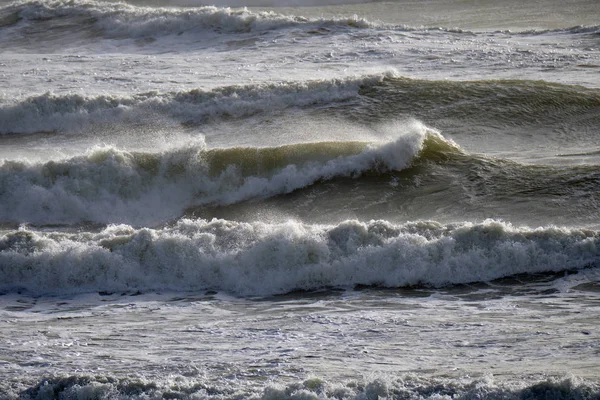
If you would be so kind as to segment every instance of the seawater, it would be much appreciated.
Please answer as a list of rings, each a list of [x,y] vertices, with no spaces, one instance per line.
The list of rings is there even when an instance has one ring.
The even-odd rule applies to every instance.
[[[111,2],[37,1],[0,2],[0,399],[470,399],[594,399],[600,397],[598,333],[600,236],[598,215],[600,92],[600,6],[594,1],[495,2],[271,2]]]

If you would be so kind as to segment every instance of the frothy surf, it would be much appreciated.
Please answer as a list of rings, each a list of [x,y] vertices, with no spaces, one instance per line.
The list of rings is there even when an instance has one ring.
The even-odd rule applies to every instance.
[[[600,236],[597,231],[551,227],[531,229],[494,221],[445,225],[425,221],[396,225],[383,221],[360,222],[346,221],[336,225],[308,225],[291,221],[282,224],[250,223],[182,219],[173,226],[157,229],[137,229],[124,225],[110,226],[97,233],[67,233],[35,231],[25,228],[5,233],[0,239],[0,272],[3,277],[0,289],[5,292],[25,292],[36,295],[49,295],[107,291],[184,291],[215,290],[241,296],[266,296],[298,290],[314,290],[333,287],[346,288],[363,285],[393,288],[420,285],[439,287],[452,284],[488,281],[512,275],[573,270],[600,266]]]
[[[19,393],[18,398],[25,399],[81,398],[138,399],[171,397],[176,398],[237,399],[242,398],[259,400],[330,399],[356,400],[385,398],[390,399],[410,399],[431,400],[456,398],[465,399],[475,398],[512,399],[536,398],[569,399],[596,399],[600,394],[600,390],[597,385],[574,377],[560,380],[551,378],[528,382],[514,383],[495,382],[491,377],[475,380],[426,379],[415,375],[408,375],[393,379],[379,378],[364,382],[329,382],[323,379],[314,378],[285,386],[267,385],[263,388],[222,386],[183,376],[172,376],[163,382],[137,378],[120,379],[112,376],[70,376],[49,378]]]
[[[97,28],[108,38],[135,38],[167,36],[208,30],[220,33],[239,33],[262,32],[292,27],[303,27],[310,28],[321,27],[345,29],[350,28],[370,28],[403,31],[446,32],[472,34],[472,32],[456,28],[426,27],[385,24],[381,22],[373,22],[359,17],[343,18],[312,18],[284,15],[274,12],[254,12],[244,8],[201,6],[191,8],[155,8],[134,6],[122,3],[107,3],[88,0],[75,3],[64,1],[17,1],[0,9],[0,28],[26,23],[39,23],[70,18],[78,19],[80,26],[62,24],[59,29],[70,29],[78,32],[84,24],[90,29]],[[527,30],[519,32],[502,31],[496,33],[539,35],[547,33],[595,34],[600,30],[599,25],[590,25],[548,30]]]
[[[597,357],[600,256],[598,134],[600,107],[597,5],[591,0],[547,0],[542,10],[533,3],[514,0],[502,7],[459,0],[436,2],[368,2],[352,6],[277,9],[273,12],[206,6],[183,8],[158,7],[202,0],[131,0],[157,8],[90,0],[35,0],[0,3],[0,321],[0,398],[34,399],[77,398],[134,399],[169,398],[240,400],[543,398],[598,399],[600,395],[594,362]],[[242,0],[248,4],[309,4],[315,0]],[[562,379],[569,372],[582,378]]]

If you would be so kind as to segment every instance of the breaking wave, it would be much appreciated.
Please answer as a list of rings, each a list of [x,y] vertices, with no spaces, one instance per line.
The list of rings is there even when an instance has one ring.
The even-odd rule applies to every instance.
[[[287,293],[296,290],[316,290],[326,288],[350,288],[360,285],[394,288],[418,285],[437,287],[460,283],[483,282],[514,275],[564,271],[600,266],[600,236],[597,231],[551,227],[531,229],[497,221],[443,225],[435,222],[422,221],[397,225],[384,221],[361,222],[349,220],[336,225],[309,225],[291,221],[279,224],[257,222],[245,223],[222,220],[200,220],[182,219],[172,226],[159,229],[135,229],[126,225],[110,226],[98,232],[68,233],[35,231],[23,228],[0,235],[0,290],[7,292],[24,292],[35,295],[45,295],[125,291],[185,291],[214,290],[241,296],[264,296]]]
[[[244,8],[205,6],[185,8],[156,8],[135,6],[122,3],[111,3],[88,0],[75,2],[63,0],[31,0],[18,1],[0,8],[0,29],[15,26],[21,23],[34,23],[42,24],[54,21],[62,22],[48,27],[51,31],[62,30],[61,34],[66,35],[70,32],[79,33],[83,29],[89,30],[92,35],[91,40],[96,35],[109,39],[129,39],[150,38],[208,31],[219,33],[237,33],[262,32],[290,27],[323,28],[336,28],[342,29],[353,28],[378,28],[400,31],[446,32],[472,34],[472,32],[455,28],[449,29],[438,27],[413,27],[405,25],[389,25],[356,17],[346,18],[312,18],[284,15],[273,12],[254,12]],[[549,33],[582,34],[596,34],[600,29],[599,25],[593,26],[579,26],[550,30],[536,30],[516,32],[525,35],[537,35]],[[51,38],[40,33],[39,40],[48,40]],[[501,33],[513,34],[509,30]]]
[[[546,135],[552,136],[557,129],[576,134],[591,131],[600,121],[600,92],[596,89],[538,81],[520,80],[444,81],[412,79],[399,76],[393,69],[382,73],[337,79],[271,83],[219,87],[209,90],[196,89],[177,92],[149,92],[126,95],[85,96],[78,94],[57,95],[49,93],[0,104],[0,135],[14,135],[41,132],[92,132],[94,127],[162,123],[160,118],[189,126],[272,113],[293,108],[301,108],[316,112],[320,106],[327,107],[327,115],[337,115],[345,119],[377,122],[405,117],[438,123],[453,121],[465,125],[465,129],[482,130],[496,127],[533,126],[549,126]]]
[[[67,95],[56,95],[48,93],[33,97],[11,104],[0,105],[0,135],[56,131],[69,131],[87,128],[93,124],[137,123],[157,114],[176,119],[184,123],[198,123],[225,118],[242,118],[266,111],[270,112],[291,107],[300,107],[339,102],[356,96],[361,85],[370,84],[384,78],[385,74],[356,78],[279,83],[256,85],[222,87],[211,90],[194,89],[189,91],[165,93],[151,92],[125,96],[110,96],[106,95],[90,97],[75,94]]]
[[[400,171],[410,166],[426,147],[442,146],[447,151],[460,151],[454,144],[418,122],[411,125],[390,124],[385,128],[397,137],[382,143],[343,142],[302,143],[271,148],[251,148],[209,149],[203,144],[158,153],[128,152],[109,147],[94,149],[86,155],[63,160],[40,163],[4,160],[0,165],[0,221],[7,223],[68,224],[81,222],[155,224],[180,216],[183,209],[192,205],[229,204],[255,198],[263,198],[291,192],[319,181],[340,177],[357,177],[367,172]]]

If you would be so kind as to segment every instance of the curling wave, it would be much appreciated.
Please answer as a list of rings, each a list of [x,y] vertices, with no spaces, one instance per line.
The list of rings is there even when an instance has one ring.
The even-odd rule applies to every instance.
[[[340,177],[357,177],[369,171],[400,171],[410,166],[426,147],[441,146],[450,151],[459,148],[434,131],[417,122],[410,125],[389,126],[398,138],[382,143],[346,142],[305,143],[269,148],[245,148],[209,149],[203,144],[157,153],[128,152],[109,147],[94,149],[86,155],[63,160],[38,163],[19,161],[3,161],[0,165],[0,221],[7,223],[68,224],[81,222],[155,224],[180,216],[183,209],[192,205],[231,204],[254,198],[263,198],[291,192],[319,181]]]

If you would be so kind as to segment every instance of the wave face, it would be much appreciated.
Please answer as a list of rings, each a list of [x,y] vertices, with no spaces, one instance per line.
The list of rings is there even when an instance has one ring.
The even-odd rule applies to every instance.
[[[287,145],[274,148],[248,148],[208,149],[203,144],[159,153],[126,152],[110,147],[93,150],[87,155],[59,161],[36,163],[4,160],[0,166],[0,198],[4,206],[0,212],[0,220],[4,222],[29,222],[39,224],[65,224],[81,222],[101,222],[159,223],[180,216],[184,208],[195,205],[218,204],[222,205],[288,193],[319,181],[340,177],[358,177],[367,172],[399,171],[409,167],[427,142],[444,141],[441,135],[415,122],[393,141],[371,144],[364,142],[330,142]]]
[[[526,127],[529,131],[523,132],[523,136],[530,135],[551,139],[562,134],[564,140],[585,139],[585,134],[592,135],[592,131],[600,122],[600,90],[573,85],[565,85],[540,81],[517,80],[446,81],[410,79],[391,75],[371,84],[362,86],[358,94],[374,102],[364,101],[358,105],[356,115],[362,120],[383,119],[405,115],[409,115],[422,121],[434,123],[444,131],[449,130],[481,135],[489,132],[504,133],[508,131],[514,136],[521,132],[516,129]],[[572,136],[564,138],[567,133]]]
[[[361,285],[393,288],[420,285],[439,287],[452,284],[488,281],[512,275],[598,267],[600,262],[600,236],[597,231],[560,228],[519,228],[497,221],[444,225],[434,222],[418,222],[396,225],[383,221],[360,222],[346,221],[337,225],[308,225],[291,221],[283,224],[247,223],[218,220],[207,221],[182,219],[172,226],[159,229],[135,229],[125,225],[110,226],[97,233],[67,233],[34,231],[23,228],[5,233],[0,239],[0,272],[3,277],[0,289],[5,292],[23,291],[36,295],[48,295],[108,291],[185,291],[214,290],[242,296],[265,296],[300,290],[313,290]]]
[[[526,398],[579,399],[585,400],[598,398],[600,390],[596,384],[574,379],[557,380],[550,379],[524,384],[499,384],[490,379],[470,381],[457,381],[409,376],[394,380],[376,379],[366,383],[351,382],[351,384],[333,383],[317,378],[309,379],[303,382],[281,387],[266,386],[262,392],[222,387],[181,377],[171,384],[137,379],[120,379],[112,377],[92,376],[71,376],[49,379],[20,393],[18,398],[25,399],[86,398],[127,399],[163,398],[167,396],[186,399],[193,398],[237,399],[242,398],[268,400],[317,399],[344,399],[351,400],[384,398],[391,399],[433,399],[457,398],[466,399],[475,398],[522,399]]]

